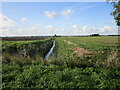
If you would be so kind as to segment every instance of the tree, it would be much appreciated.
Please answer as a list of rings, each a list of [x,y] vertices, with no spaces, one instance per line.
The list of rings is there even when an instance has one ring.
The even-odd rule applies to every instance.
[[[54,36],[55,37],[57,37],[56,33]]]
[[[98,34],[99,33],[90,35],[91,36],[101,36]]]
[[[118,26],[120,26],[120,0],[106,0],[106,1],[111,3],[113,6],[113,12],[111,12],[111,15],[113,15],[115,20],[116,20],[117,27]]]

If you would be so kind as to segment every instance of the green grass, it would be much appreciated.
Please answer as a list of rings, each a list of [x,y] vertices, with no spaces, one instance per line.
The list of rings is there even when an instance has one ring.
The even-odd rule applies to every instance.
[[[60,41],[67,40],[76,44],[77,44],[78,47],[82,47],[87,48],[91,50],[98,50],[105,49],[110,48],[108,49],[113,49],[117,48],[118,49],[117,47],[119,47],[119,45],[114,45],[115,42],[116,43],[118,43],[118,38],[120,38],[120,37],[116,36],[101,36],[97,37],[65,37],[57,38],[58,43]],[[99,42],[112,43],[114,44],[107,44],[101,43]]]
[[[11,46],[16,44],[18,46],[25,44],[30,44],[38,42],[38,43],[42,43],[51,39],[52,38],[48,38],[43,40],[38,40],[26,41],[1,41],[2,45],[2,48],[6,48],[6,46]]]
[[[8,55],[8,57],[12,57],[10,62],[3,62],[2,66],[3,70],[3,75],[2,79],[3,79],[2,87],[5,88],[9,87],[12,88],[106,88],[117,89],[120,85],[120,64],[119,57],[120,56],[116,55],[119,51],[120,49],[119,45],[109,44],[99,43],[97,42],[102,42],[117,43],[118,41],[118,37],[116,36],[103,36],[99,37],[56,37],[56,46],[54,49],[53,54],[49,59],[48,61],[40,61],[40,57],[37,57],[37,60],[33,58],[29,59],[23,59],[19,57],[16,59],[18,59],[18,63],[12,63],[12,59],[15,58],[10,55]],[[77,56],[73,54],[74,50],[72,49],[77,47],[82,48],[85,48],[86,51],[94,52],[94,54],[89,56]],[[13,43],[17,43],[15,45],[24,45],[25,43],[30,44],[28,43],[33,44],[34,43],[34,45],[38,44],[38,46],[43,43],[36,42],[38,43],[36,43],[33,41],[29,42],[25,42],[21,42],[21,44],[17,42],[7,42],[6,45],[4,41],[4,46],[10,45],[14,45]],[[77,45],[75,45],[66,43],[64,40],[65,40],[69,41]]]
[[[57,37],[56,40],[56,48],[54,49],[55,51],[54,53],[56,54],[56,58],[54,59],[52,59],[48,60],[52,63],[58,64],[62,65],[63,63],[67,63],[71,66],[91,66],[95,67],[99,66],[103,67],[110,66],[115,67],[119,67],[120,64],[119,57],[120,56],[116,55],[119,51],[118,50],[120,49],[119,45],[104,44],[98,43],[98,41],[107,42],[111,42],[116,43],[118,41],[117,36],[103,36],[101,37]],[[73,54],[74,50],[71,50],[77,47],[82,48],[86,48],[84,49],[90,52],[93,52],[93,55],[89,56],[77,56]],[[72,42],[74,44],[69,44],[64,41],[65,40]],[[109,66],[108,63],[111,63]],[[112,55],[110,54],[113,53]],[[75,44],[77,45],[74,45]]]

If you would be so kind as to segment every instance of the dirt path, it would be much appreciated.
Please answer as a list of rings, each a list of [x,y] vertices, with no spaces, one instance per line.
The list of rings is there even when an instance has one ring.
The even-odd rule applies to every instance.
[[[76,46],[77,44],[71,42],[66,40],[62,40],[69,45],[73,45]]]
[[[88,56],[93,55],[93,52],[87,50],[83,48],[77,47],[75,48],[69,48],[69,50],[73,50],[73,54],[77,56]],[[66,40],[62,40],[69,45],[73,45],[76,46],[77,44],[71,42]]]
[[[107,67],[111,66],[115,67],[114,66],[120,67],[120,63],[119,58],[120,58],[119,53],[119,51],[111,51],[109,56],[108,57],[106,61],[107,65]]]
[[[73,54],[77,56],[88,56],[93,55],[93,52],[91,52],[83,48],[77,47],[75,48],[73,48]]]

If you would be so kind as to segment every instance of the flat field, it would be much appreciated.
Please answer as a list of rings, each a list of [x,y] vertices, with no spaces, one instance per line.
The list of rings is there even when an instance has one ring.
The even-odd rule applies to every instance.
[[[3,65],[3,78],[2,76],[3,82],[2,84],[3,88],[9,87],[12,88],[113,88],[117,89],[116,88],[120,87],[120,59],[119,61],[120,54],[119,56],[120,46],[119,39],[120,37],[116,36],[98,36],[96,37],[55,37],[55,47],[52,55],[47,61],[43,59],[42,61],[37,58],[32,58],[32,61],[30,58],[26,58],[28,62],[22,62],[24,61],[20,59],[22,58],[17,58],[17,63],[12,61],[16,60],[15,59],[8,62],[6,60],[10,58],[2,58],[7,62],[3,62],[2,67]],[[16,41],[18,42],[12,41],[3,41],[3,46],[7,46],[3,48],[5,48],[10,45],[14,45],[13,43],[21,42],[22,43],[26,43],[22,41]],[[34,43],[34,45],[36,44],[40,45],[39,42],[38,43]],[[28,44],[32,41],[27,41]],[[12,43],[7,43],[10,42]]]
[[[119,53],[118,52],[120,49],[120,43],[118,39],[120,38],[120,37],[116,36],[100,36],[98,37],[57,37],[56,40],[56,50],[55,50],[57,54],[56,54],[58,59],[59,58],[61,57],[64,58],[76,58],[76,57],[81,59],[82,58],[89,58],[86,60],[90,60],[95,59],[97,61],[99,59],[105,61],[108,59],[106,58],[112,58],[112,60],[114,56],[114,59],[118,59]],[[117,54],[118,56],[116,56]],[[114,61],[113,59],[112,61]]]

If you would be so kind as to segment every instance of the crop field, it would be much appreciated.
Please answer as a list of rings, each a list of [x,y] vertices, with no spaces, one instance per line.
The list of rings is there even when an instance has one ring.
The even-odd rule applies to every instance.
[[[120,62],[119,58],[120,58],[119,52],[120,50],[120,44],[119,40],[120,36],[99,36],[93,37],[54,37],[55,43],[55,47],[51,56],[50,56],[48,60],[45,60],[44,57],[47,53],[52,45],[53,38],[47,38],[43,40],[39,40],[19,41],[2,41],[2,73],[3,71],[2,80],[2,87],[5,88],[37,88],[104,88],[102,89],[107,88],[116,89],[120,87]]]

